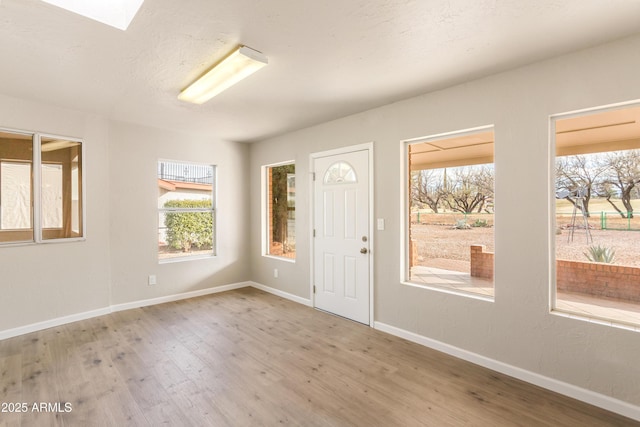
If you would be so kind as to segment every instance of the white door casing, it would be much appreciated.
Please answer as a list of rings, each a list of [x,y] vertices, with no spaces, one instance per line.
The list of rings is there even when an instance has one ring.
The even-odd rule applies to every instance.
[[[370,250],[371,246],[370,225],[370,149],[359,150],[323,156],[322,152],[313,158],[313,170],[315,174],[313,194],[314,199],[313,218],[314,235],[313,240],[313,282],[315,286],[314,307],[366,324],[370,324],[370,273]]]

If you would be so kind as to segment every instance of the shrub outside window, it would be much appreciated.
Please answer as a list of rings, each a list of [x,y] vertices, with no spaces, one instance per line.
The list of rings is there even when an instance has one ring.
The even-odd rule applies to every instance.
[[[636,326],[640,325],[640,222],[640,208],[640,103],[617,106],[551,117],[552,133],[552,145],[555,150],[552,211],[554,215],[552,264],[555,284],[552,288],[552,311],[566,313],[578,317],[601,320],[611,323]]]
[[[82,142],[68,138],[17,131],[0,130],[0,244],[5,243],[43,242],[64,239],[77,239],[84,237],[83,176],[83,159]]]
[[[407,194],[404,213],[406,220],[403,282],[489,299],[494,296],[494,167],[493,163],[494,141],[493,126],[479,128],[405,141],[406,157],[406,182]]]
[[[296,256],[295,215],[295,163],[287,163],[265,167],[267,188],[266,197],[266,222],[265,239],[266,243],[265,254],[294,260]]]
[[[199,257],[215,256],[215,166],[191,163],[171,161],[158,161],[158,186],[159,190],[158,203],[159,216],[158,239],[158,246],[159,260],[163,261]]]

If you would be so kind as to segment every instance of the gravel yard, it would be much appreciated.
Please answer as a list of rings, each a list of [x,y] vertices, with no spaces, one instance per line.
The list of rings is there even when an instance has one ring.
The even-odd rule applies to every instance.
[[[418,261],[419,265],[469,272],[470,245],[475,244],[485,245],[485,251],[494,252],[493,227],[476,227],[464,230],[452,229],[452,225],[412,224],[412,238],[418,242]],[[586,243],[585,229],[575,229],[573,242],[567,242],[569,230],[563,229],[561,234],[556,236],[557,259],[562,259],[580,261],[588,261],[584,254],[592,244],[611,247],[615,250],[615,264],[640,267],[640,231],[603,230],[595,229],[590,230],[594,243]]]

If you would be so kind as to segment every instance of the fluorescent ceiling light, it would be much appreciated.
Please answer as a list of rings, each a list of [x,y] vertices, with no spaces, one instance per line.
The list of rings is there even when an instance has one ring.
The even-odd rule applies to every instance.
[[[245,46],[241,46],[234,51],[204,74],[180,93],[177,99],[197,104],[201,104],[209,100],[215,96],[268,64],[268,58],[261,53]]]
[[[91,19],[103,23],[121,30],[126,30],[141,6],[144,0],[41,0],[45,2]]]

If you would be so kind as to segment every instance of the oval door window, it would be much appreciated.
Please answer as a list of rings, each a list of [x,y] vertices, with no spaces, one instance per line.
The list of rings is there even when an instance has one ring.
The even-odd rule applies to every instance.
[[[337,184],[356,183],[357,179],[355,171],[352,166],[348,163],[343,161],[339,161],[332,164],[327,170],[324,177],[324,184]]]

